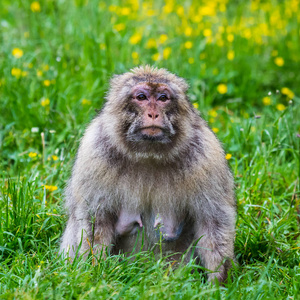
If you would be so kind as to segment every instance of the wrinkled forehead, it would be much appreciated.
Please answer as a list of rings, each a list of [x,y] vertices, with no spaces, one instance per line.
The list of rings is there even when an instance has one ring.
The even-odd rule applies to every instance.
[[[133,77],[128,80],[125,85],[130,88],[130,91],[136,91],[136,89],[142,89],[142,88],[148,91],[152,94],[153,93],[160,93],[164,91],[166,91],[174,98],[182,92],[178,85],[175,83],[165,78],[150,78],[152,77],[146,78],[133,76]]]
[[[175,100],[185,99],[186,84],[183,84],[183,81],[176,77],[172,77],[171,79],[166,76],[152,76],[140,75],[125,73],[125,74],[114,76],[111,82],[111,87],[108,94],[108,98],[113,99],[117,99],[122,101],[127,102],[129,98],[133,96],[133,92],[137,90],[135,89],[143,88],[148,91],[152,92],[157,93],[164,91],[168,91],[170,97]]]
[[[132,87],[132,88],[131,92],[134,94],[140,92],[145,92],[151,95],[155,95],[161,93],[167,93],[173,96],[174,92],[170,86],[164,83],[152,82],[141,82]]]

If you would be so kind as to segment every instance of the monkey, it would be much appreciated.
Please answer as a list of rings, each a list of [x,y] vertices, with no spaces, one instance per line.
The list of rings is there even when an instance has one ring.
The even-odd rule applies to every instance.
[[[233,176],[225,158],[225,153],[220,142],[188,98],[188,84],[184,79],[162,68],[157,68],[147,65],[134,68],[126,73],[112,77],[104,106],[87,128],[81,140],[77,155],[65,193],[66,205],[69,214],[67,224],[61,240],[60,251],[69,257],[74,258],[80,244],[79,254],[89,253],[92,248],[94,253],[105,253],[109,254],[130,253],[138,239],[145,249],[155,250],[155,246],[161,241],[163,254],[173,253],[174,260],[194,246],[193,255],[205,269],[210,270],[207,275],[209,281],[225,282],[230,268],[235,261],[234,248],[236,213],[236,205]]]

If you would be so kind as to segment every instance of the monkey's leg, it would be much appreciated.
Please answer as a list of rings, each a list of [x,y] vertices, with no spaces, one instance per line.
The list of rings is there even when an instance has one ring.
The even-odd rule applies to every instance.
[[[228,274],[228,272],[232,265],[231,260],[234,260],[234,241],[235,229],[234,231],[235,223],[235,212],[230,208],[227,212],[226,216],[226,212],[220,213],[216,217],[208,216],[198,219],[195,224],[196,239],[200,239],[197,245],[197,251],[200,255],[201,262],[204,267],[214,272],[208,274],[208,280],[213,282],[216,278],[220,282],[226,281]]]
[[[92,239],[91,243],[93,246],[93,254],[101,254],[102,258],[106,258],[106,250],[109,252],[112,245],[114,241],[115,235],[115,225],[116,221],[114,217],[108,214],[105,214],[105,216],[97,216],[93,225],[94,227],[92,231]]]
[[[74,215],[70,215],[69,219],[68,220],[66,228],[62,237],[62,241],[60,246],[60,250],[59,252],[68,257],[73,258],[74,258],[79,244],[76,238],[78,227],[78,223]]]
[[[79,245],[81,245],[79,255],[83,254],[86,256],[91,252],[97,254],[102,253],[105,257],[105,248],[112,245],[114,236],[114,218],[106,213],[99,214],[96,213],[93,215],[88,211],[86,207],[78,206],[72,210],[73,211],[69,217],[65,231],[63,235],[60,252],[63,252],[71,258],[75,257]]]
[[[79,246],[80,246],[79,255],[83,254],[87,255],[92,246],[93,242],[93,238],[92,231],[93,228],[92,223],[92,218],[87,212],[85,207],[78,206],[73,208],[72,212],[69,217],[65,231],[62,238],[62,244],[61,242],[60,252],[64,252],[64,256],[65,255],[71,258],[75,258]]]

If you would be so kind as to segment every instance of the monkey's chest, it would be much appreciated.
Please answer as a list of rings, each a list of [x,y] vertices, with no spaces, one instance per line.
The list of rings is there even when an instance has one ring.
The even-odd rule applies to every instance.
[[[193,240],[193,234],[191,230],[192,226],[192,220],[186,216],[178,218],[178,216],[169,212],[164,214],[162,213],[155,213],[152,211],[146,211],[140,214],[131,213],[123,209],[120,213],[116,226],[116,238],[114,250],[115,253],[124,252],[130,253],[134,251],[160,249],[164,251],[183,252],[189,247]]]

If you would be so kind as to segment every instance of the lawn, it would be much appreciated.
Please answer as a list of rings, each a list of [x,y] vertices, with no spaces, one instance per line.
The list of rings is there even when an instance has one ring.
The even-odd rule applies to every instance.
[[[1,0],[0,7],[0,263],[0,299],[237,299],[300,299],[300,81],[300,0],[244,1],[215,0],[211,1],[147,0],[106,1],[86,0]],[[98,257],[66,264],[58,255],[59,242],[67,219],[63,198],[64,188],[71,171],[79,142],[87,125],[102,106],[110,77],[124,72],[135,66],[147,64],[163,67],[187,79],[190,85],[189,97],[224,145],[227,158],[235,178],[238,213],[235,247],[235,251],[239,266],[232,270],[231,278],[225,286],[210,286],[201,272],[193,272],[195,261],[172,269],[163,256],[157,261],[150,252],[142,252],[132,257],[112,256],[105,260]]]

